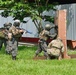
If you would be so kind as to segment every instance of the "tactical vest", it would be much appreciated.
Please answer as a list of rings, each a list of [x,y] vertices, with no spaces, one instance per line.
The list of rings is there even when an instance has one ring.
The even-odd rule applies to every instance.
[[[13,37],[18,38],[19,38],[23,35],[20,34],[17,34]]]

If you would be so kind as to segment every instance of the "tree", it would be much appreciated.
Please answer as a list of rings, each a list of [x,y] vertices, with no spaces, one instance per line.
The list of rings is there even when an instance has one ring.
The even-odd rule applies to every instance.
[[[1,12],[1,16],[6,17],[11,16],[15,19],[13,20],[18,19],[22,22],[26,23],[28,21],[24,21],[24,18],[27,17],[31,17],[31,18],[35,25],[38,31],[39,34],[43,28],[41,21],[45,19],[45,21],[48,21],[53,22],[54,20],[54,18],[50,16],[44,15],[41,14],[45,11],[48,11],[52,9],[52,10],[56,11],[55,5],[58,3],[55,3],[49,4],[49,0],[0,0],[0,9],[5,11]]]

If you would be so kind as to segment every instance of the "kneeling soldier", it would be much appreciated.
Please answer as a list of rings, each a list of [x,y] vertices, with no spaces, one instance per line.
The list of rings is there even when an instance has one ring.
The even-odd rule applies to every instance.
[[[49,59],[52,57],[59,59],[59,60],[63,57],[64,47],[62,40],[58,37],[57,38],[51,41],[48,46],[47,52],[49,56]]]

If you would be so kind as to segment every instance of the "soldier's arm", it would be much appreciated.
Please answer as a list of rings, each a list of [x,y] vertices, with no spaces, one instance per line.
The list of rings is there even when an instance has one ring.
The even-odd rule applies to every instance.
[[[61,51],[64,52],[64,44],[62,42],[62,47]]]
[[[49,37],[49,31],[46,31],[45,29],[44,34],[45,35]]]
[[[48,48],[51,48],[52,44],[51,41],[48,45]]]
[[[50,38],[55,38],[57,35],[57,33],[52,34],[48,35]]]
[[[11,33],[14,35],[20,34],[19,33],[19,31],[15,29],[12,29],[12,28],[8,31]]]
[[[14,35],[21,34],[22,31],[15,28],[10,28],[9,31],[10,32]]]
[[[40,32],[39,37],[40,38],[44,35],[44,31],[46,30],[44,30]]]

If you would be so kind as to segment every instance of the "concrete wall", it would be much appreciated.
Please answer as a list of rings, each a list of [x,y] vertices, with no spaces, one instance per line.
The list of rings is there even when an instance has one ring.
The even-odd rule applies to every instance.
[[[67,40],[76,40],[76,32],[75,34],[76,30],[76,4],[63,4],[65,5],[61,5],[57,6],[58,10],[65,9],[67,10],[67,20],[66,18],[67,24]]]

